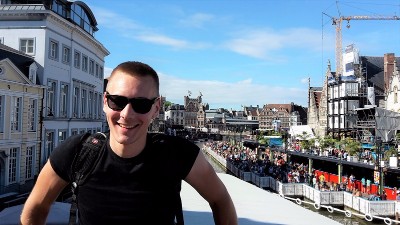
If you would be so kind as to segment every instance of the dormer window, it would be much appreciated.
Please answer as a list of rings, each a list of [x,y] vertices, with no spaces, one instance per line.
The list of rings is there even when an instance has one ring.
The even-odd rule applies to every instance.
[[[32,83],[36,84],[36,77],[38,66],[37,67],[36,63],[32,63],[29,67],[29,80],[33,82]]]

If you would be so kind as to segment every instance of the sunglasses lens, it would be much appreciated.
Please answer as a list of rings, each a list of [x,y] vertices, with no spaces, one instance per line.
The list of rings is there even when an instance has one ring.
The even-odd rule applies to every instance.
[[[108,107],[116,111],[121,111],[125,108],[128,103],[131,103],[131,105],[133,109],[136,113],[142,114],[146,114],[147,113],[151,110],[152,106],[157,98],[153,99],[140,98],[136,98],[128,99],[127,97],[116,95],[110,95],[108,94],[106,95]]]
[[[120,111],[123,110],[128,103],[128,99],[126,97],[122,96],[116,96],[108,95],[107,98],[107,103],[109,107],[110,108],[114,110]]]
[[[148,113],[150,110],[154,102],[153,100],[145,99],[132,99],[131,102],[131,104],[135,112],[142,114]]]

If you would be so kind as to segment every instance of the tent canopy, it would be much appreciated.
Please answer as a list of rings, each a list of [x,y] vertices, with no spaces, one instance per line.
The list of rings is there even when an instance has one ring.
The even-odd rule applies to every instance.
[[[302,140],[309,140],[315,138],[315,136],[310,126],[308,125],[298,125],[296,126],[291,126],[289,132],[289,133],[293,139]]]

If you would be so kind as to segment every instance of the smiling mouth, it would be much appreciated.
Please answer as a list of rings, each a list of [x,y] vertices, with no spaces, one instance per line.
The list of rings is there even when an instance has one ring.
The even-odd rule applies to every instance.
[[[125,124],[117,123],[120,127],[127,129],[132,129],[140,125],[129,126]]]

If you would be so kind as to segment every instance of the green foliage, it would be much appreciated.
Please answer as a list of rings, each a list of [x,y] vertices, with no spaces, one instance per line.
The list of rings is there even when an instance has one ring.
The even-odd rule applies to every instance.
[[[344,150],[351,156],[355,156],[360,152],[361,148],[361,143],[354,140],[348,137],[339,142],[340,145],[343,146],[344,146]]]
[[[392,146],[389,148],[390,149],[384,152],[383,160],[388,161],[389,161],[390,157],[395,156],[397,156],[398,153],[396,148]]]
[[[169,101],[165,101],[164,103],[164,107],[167,108],[173,104],[173,103]]]
[[[319,139],[321,149],[322,148],[335,147],[339,147],[337,146],[339,142],[335,139],[329,136],[327,136]]]

